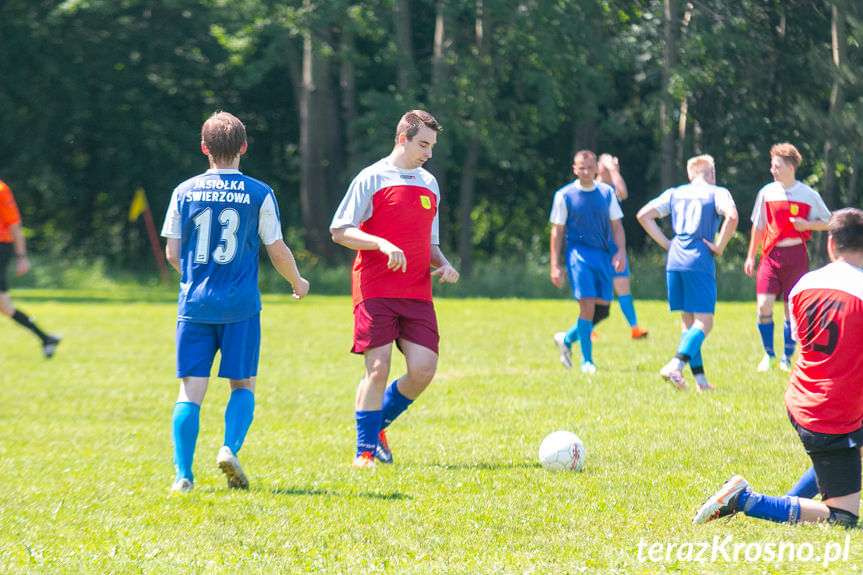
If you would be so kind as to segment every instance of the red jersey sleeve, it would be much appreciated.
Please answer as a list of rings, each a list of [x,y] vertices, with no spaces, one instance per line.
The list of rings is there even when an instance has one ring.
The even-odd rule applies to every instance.
[[[21,222],[21,217],[10,188],[4,182],[0,181],[0,242],[7,243],[12,242],[13,238],[9,228],[13,225]]]

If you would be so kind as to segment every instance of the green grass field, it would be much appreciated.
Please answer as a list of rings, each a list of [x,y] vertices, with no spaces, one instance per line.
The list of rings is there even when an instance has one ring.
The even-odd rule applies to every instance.
[[[2,397],[0,404],[0,572],[73,573],[649,573],[795,573],[862,572],[863,544],[860,533],[826,526],[786,526],[743,517],[694,527],[689,520],[696,507],[732,473],[742,473],[758,491],[783,493],[809,465],[786,418],[781,399],[787,377],[780,371],[758,375],[753,369],[761,355],[752,303],[720,303],[714,330],[704,347],[705,364],[716,394],[680,393],[657,377],[658,370],[676,348],[680,326],[663,302],[636,301],[641,323],[651,329],[649,340],[633,341],[616,304],[595,345],[596,376],[563,371],[550,335],[575,320],[576,303],[564,300],[438,299],[442,354],[436,382],[389,431],[397,463],[365,472],[350,469],[354,443],[353,399],[363,362],[349,353],[352,318],[348,298],[313,296],[299,303],[286,296],[265,296],[256,418],[240,456],[252,484],[250,492],[230,492],[214,462],[222,437],[227,382],[213,379],[203,410],[195,469],[196,485],[192,494],[170,495],[172,476],[170,417],[176,393],[173,338],[175,304],[171,292],[123,290],[93,292],[20,290],[12,294],[19,306],[65,339],[53,360],[43,360],[35,339],[8,320],[0,322]],[[585,441],[589,457],[582,473],[551,474],[540,467],[535,453],[544,435],[556,429],[571,429]],[[785,555],[767,561],[771,544]],[[825,551],[838,557],[825,567]],[[404,368],[397,358],[393,374]]]

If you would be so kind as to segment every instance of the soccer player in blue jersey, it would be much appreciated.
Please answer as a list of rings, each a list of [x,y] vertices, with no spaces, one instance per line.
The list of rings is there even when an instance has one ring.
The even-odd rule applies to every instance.
[[[642,339],[648,336],[648,330],[639,326],[631,292],[630,277],[630,269],[628,263],[628,258],[625,258],[625,264],[623,269],[619,271],[615,270],[613,277],[613,284],[614,292],[617,296],[617,300],[622,312],[630,327],[632,339]],[[626,200],[628,196],[628,191],[625,181],[620,172],[618,158],[606,153],[599,156],[598,163],[598,177],[600,181],[612,186],[619,202]]]
[[[690,159],[686,165],[690,183],[667,190],[644,206],[637,214],[637,218],[650,236],[668,252],[666,267],[667,291],[670,310],[681,312],[683,332],[676,354],[660,371],[660,375],[682,391],[686,389],[682,369],[689,363],[699,391],[713,390],[704,372],[701,348],[703,342],[712,328],[717,293],[714,258],[722,254],[738,223],[738,213],[733,199],[728,189],[715,185],[714,159],[708,155],[700,155]],[[664,235],[656,220],[670,214],[674,236],[670,239]]]
[[[178,398],[173,411],[173,438],[176,475],[173,491],[190,491],[193,485],[192,465],[199,428],[200,408],[206,393],[212,364],[217,351],[222,351],[218,376],[230,380],[231,394],[225,412],[224,446],[218,451],[217,464],[225,474],[230,488],[247,489],[249,484],[237,457],[253,418],[255,399],[254,395],[260,345],[260,320],[261,300],[258,285],[259,246],[262,242],[274,267],[292,285],[294,298],[301,299],[308,293],[309,283],[300,274],[291,251],[283,241],[277,204],[271,187],[239,172],[240,156],[247,151],[246,129],[240,120],[227,112],[216,112],[203,124],[201,150],[209,159],[210,169],[180,184],[173,192],[162,231],[167,240],[167,259],[181,274],[176,335],[177,353],[177,377],[181,379]]]
[[[622,212],[612,187],[597,180],[597,157],[591,150],[581,150],[575,154],[573,168],[576,180],[555,192],[550,219],[552,225],[550,241],[551,265],[551,282],[561,289],[567,272],[574,297],[579,303],[579,320],[566,332],[555,333],[554,340],[560,353],[560,361],[567,369],[571,368],[571,345],[578,340],[582,356],[581,372],[591,374],[597,372],[592,355],[591,331],[597,323],[608,316],[610,302],[613,297],[612,273],[623,269],[625,262],[625,234],[621,223]],[[566,273],[560,258],[565,243]]]

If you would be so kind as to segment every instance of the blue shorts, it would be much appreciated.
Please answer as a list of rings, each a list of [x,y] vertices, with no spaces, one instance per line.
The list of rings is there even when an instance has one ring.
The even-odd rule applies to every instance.
[[[717,290],[715,277],[709,273],[677,271],[666,271],[667,289],[667,297],[671,311],[681,311],[691,313],[714,313],[717,296]]]
[[[205,324],[178,320],[176,332],[177,362],[177,377],[209,377],[216,352],[221,349],[221,358],[218,376],[225,379],[240,380],[256,376],[259,359],[260,343],[260,313],[256,314],[245,320],[226,324]]]
[[[613,270],[613,278],[624,277],[630,277],[630,270],[628,262],[628,257],[624,258],[625,265],[623,270],[619,272]]]
[[[567,268],[574,298],[578,300],[586,298],[595,298],[611,302],[613,298],[613,291],[611,258],[608,253],[597,250],[571,249],[568,252],[568,263]]]

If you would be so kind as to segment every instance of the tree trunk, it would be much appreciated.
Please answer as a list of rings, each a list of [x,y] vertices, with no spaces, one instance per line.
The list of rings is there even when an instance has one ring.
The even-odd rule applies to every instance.
[[[398,45],[398,84],[399,92],[406,101],[411,102],[416,89],[416,69],[414,60],[412,24],[410,17],[410,0],[396,0],[394,10],[396,37]]]
[[[301,154],[300,187],[301,212],[307,249],[317,255],[329,259],[335,251],[328,229],[334,206],[334,184],[340,177],[341,162],[339,149],[340,137],[337,109],[330,85],[328,60],[322,55],[313,31],[307,29],[303,38],[303,54],[300,105],[300,142]]]
[[[343,123],[345,129],[347,153],[346,164],[353,167],[357,146],[351,128],[357,116],[356,99],[356,73],[352,56],[355,50],[354,35],[350,23],[343,28],[340,70],[341,107]]]
[[[663,189],[667,189],[675,185],[677,168],[675,164],[675,138],[672,119],[673,99],[670,90],[671,79],[676,69],[677,63],[677,43],[679,0],[664,0],[664,63],[662,77],[660,112],[659,116],[661,139],[661,185]]]
[[[446,127],[446,96],[448,92],[449,71],[446,58],[446,52],[449,46],[448,33],[448,0],[437,0],[432,65],[431,106],[430,112]],[[448,191],[448,172],[450,157],[451,142],[445,137],[443,142],[436,145],[434,152],[434,159],[429,168],[435,176],[439,185],[442,200],[439,206],[438,218],[439,222],[439,236],[441,246],[452,246],[449,236],[449,204],[446,200],[445,195]]]
[[[463,164],[460,185],[460,205],[459,222],[458,253],[461,261],[460,266],[460,273],[467,278],[471,277],[473,268],[472,210],[475,193],[476,170],[478,162],[479,142],[478,138],[474,137],[470,140]]]
[[[821,185],[821,193],[825,202],[832,210],[838,206],[838,196],[836,188],[835,167],[835,152],[838,145],[838,140],[836,132],[844,103],[844,94],[841,71],[846,62],[847,52],[847,40],[845,32],[845,10],[842,0],[835,0],[832,7],[832,23],[831,28],[834,75],[829,108],[828,130],[824,146],[824,173]]]
[[[472,221],[471,216],[474,203],[474,195],[476,174],[480,145],[480,140],[476,133],[482,125],[482,116],[486,113],[480,105],[475,105],[472,114],[475,133],[470,138],[462,169],[460,184],[458,253],[461,260],[461,266],[460,273],[467,278],[471,277],[473,268],[473,250]],[[483,0],[476,0],[475,34],[478,57],[480,61],[480,68],[483,69],[483,61],[487,56],[487,40],[485,36],[485,26]],[[480,93],[484,93],[487,77],[486,72],[480,71],[477,80],[477,89]]]

